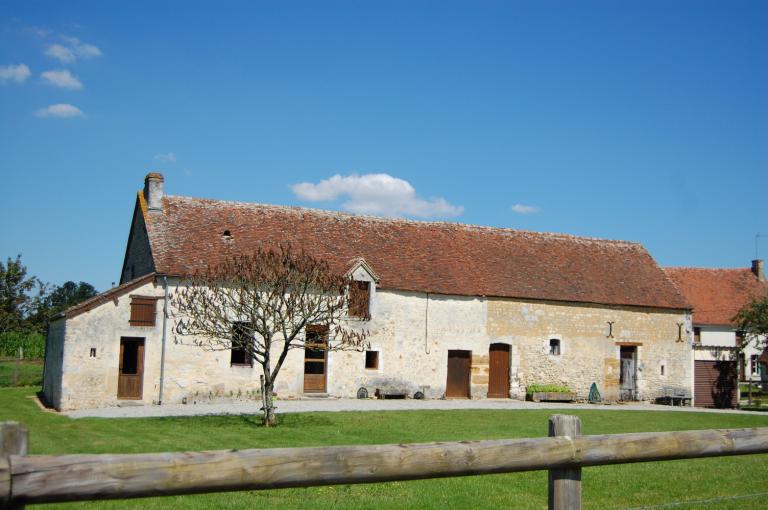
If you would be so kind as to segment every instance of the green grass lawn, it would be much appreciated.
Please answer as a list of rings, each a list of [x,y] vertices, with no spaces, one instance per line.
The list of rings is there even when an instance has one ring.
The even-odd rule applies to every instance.
[[[39,386],[42,384],[43,366],[43,360],[22,360],[18,365],[18,380],[15,376],[17,368],[17,361],[12,361],[2,360],[0,363],[0,388],[15,386]]]
[[[19,420],[30,428],[30,449],[32,454],[99,453],[122,453],[247,448],[448,441],[545,436],[549,411],[507,411],[477,410],[382,412],[312,413],[284,415],[280,427],[268,430],[257,425],[259,419],[246,416],[125,419],[72,419],[39,410],[31,398],[33,388],[0,388],[0,420]],[[83,506],[115,508],[269,508],[345,509],[376,508],[546,508],[547,473],[538,472],[379,484],[212,494],[207,495],[77,504]],[[762,455],[587,468],[583,473],[583,508],[627,508],[768,492],[768,456]],[[584,434],[768,426],[768,415],[732,415],[678,412],[573,410],[582,419]],[[686,504],[673,508],[768,508],[768,494],[735,500],[716,500],[706,504]]]

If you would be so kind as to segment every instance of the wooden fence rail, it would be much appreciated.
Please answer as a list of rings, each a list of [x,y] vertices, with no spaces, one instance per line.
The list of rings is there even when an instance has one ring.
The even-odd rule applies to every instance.
[[[12,508],[25,504],[84,500],[115,499],[228,491],[380,482],[541,470],[550,470],[550,508],[580,508],[580,468],[601,465],[734,455],[768,453],[768,428],[737,429],[580,436],[580,421],[574,416],[556,415],[550,418],[550,437],[544,438],[416,444],[234,450],[177,453],[66,455],[57,456],[37,455],[27,456],[18,450],[0,450],[0,508]],[[23,435],[18,424],[6,423],[0,429],[7,437]]]

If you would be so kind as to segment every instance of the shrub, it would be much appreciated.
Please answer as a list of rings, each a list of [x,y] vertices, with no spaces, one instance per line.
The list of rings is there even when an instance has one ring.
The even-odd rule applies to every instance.
[[[560,393],[567,393],[571,391],[568,387],[564,385],[546,384],[529,384],[526,389],[526,394],[529,396],[535,393],[549,392]]]
[[[4,333],[0,333],[0,357],[17,357],[19,346],[23,349],[24,358],[43,358],[45,349],[45,336],[39,333],[27,333],[8,332]]]

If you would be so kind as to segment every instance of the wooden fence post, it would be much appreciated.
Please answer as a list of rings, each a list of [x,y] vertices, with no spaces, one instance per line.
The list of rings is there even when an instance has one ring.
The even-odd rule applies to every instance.
[[[20,369],[21,361],[23,357],[23,350],[20,345],[18,348],[18,355],[15,364],[13,382],[13,386],[18,386],[20,377]]]
[[[8,472],[8,479],[6,480],[0,475],[0,506],[4,505],[11,494],[10,473],[10,463],[8,459],[9,455],[27,455],[28,451],[28,429],[17,422],[2,422],[0,425],[0,463],[7,464]],[[9,508],[18,509],[23,509],[25,505],[17,505]]]
[[[549,470],[548,485],[548,510],[581,510],[581,467],[577,468],[553,469]],[[581,435],[581,422],[578,417],[570,415],[554,415],[549,418],[549,437],[560,436],[569,436],[573,438]]]

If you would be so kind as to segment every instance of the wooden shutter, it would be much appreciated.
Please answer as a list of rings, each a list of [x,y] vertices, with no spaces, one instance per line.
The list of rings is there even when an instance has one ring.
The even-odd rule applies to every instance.
[[[132,296],[131,301],[130,326],[153,327],[155,326],[156,313],[156,302],[158,298],[150,297],[144,297]]]
[[[369,311],[370,282],[364,281],[351,281],[349,288],[349,316],[366,319],[370,318]]]

